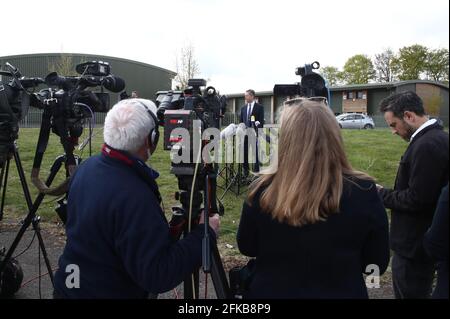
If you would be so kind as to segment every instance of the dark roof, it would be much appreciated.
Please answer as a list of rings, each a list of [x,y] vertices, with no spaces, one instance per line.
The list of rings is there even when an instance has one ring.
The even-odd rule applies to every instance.
[[[428,84],[435,85],[448,90],[449,88],[447,85],[437,82],[426,80],[410,80],[406,81],[391,82],[379,83],[357,84],[330,87],[330,91],[341,91],[355,89],[355,90],[384,88],[388,89],[405,85],[414,84]]]
[[[412,84],[428,84],[435,85],[448,90],[449,86],[441,83],[427,80],[410,80],[406,81],[391,82],[379,83],[357,84],[330,87],[330,91],[340,91],[353,90],[374,89],[389,89],[405,85]],[[256,96],[272,96],[274,91],[262,91],[260,92],[256,92]],[[227,97],[232,98],[240,97],[244,96],[244,93],[235,93],[233,94],[227,94]]]
[[[262,96],[271,96],[273,95],[273,91],[258,91],[260,92],[255,92],[257,97]],[[226,98],[230,98],[243,97],[244,95],[244,93],[235,93],[231,94],[224,94],[228,97]]]
[[[101,55],[92,54],[74,53],[39,53],[35,54],[12,55],[8,56],[0,56],[0,59],[21,58],[26,57],[47,56],[45,57],[54,56],[58,57],[62,55],[73,56],[88,57],[92,57],[96,59],[113,60],[125,62],[140,65],[146,67],[160,70],[168,73],[174,76],[177,74],[176,72],[156,66],[149,64],[137,61],[116,57]]]

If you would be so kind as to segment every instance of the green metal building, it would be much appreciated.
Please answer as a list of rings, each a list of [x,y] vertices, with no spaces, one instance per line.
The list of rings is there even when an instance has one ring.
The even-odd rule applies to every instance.
[[[137,91],[139,96],[143,98],[148,98],[153,100],[157,91],[162,90],[167,90],[171,88],[171,82],[176,73],[156,66],[140,62],[114,57],[88,54],[68,53],[44,53],[42,54],[31,54],[7,56],[0,57],[0,65],[2,69],[7,61],[18,68],[24,76],[36,77],[40,77],[44,78],[50,71],[65,69],[75,71],[75,66],[80,63],[88,61],[104,61],[110,64],[112,73],[125,79],[127,93],[131,95],[131,91]],[[118,100],[118,94],[112,93],[110,99],[112,104]],[[58,67],[58,64],[63,64],[64,68]],[[71,75],[69,74],[59,74],[62,75]]]
[[[438,82],[419,80],[405,81],[385,83],[376,83],[357,85],[336,86],[330,88],[330,106],[335,114],[339,114],[349,112],[356,112],[370,114],[374,119],[377,126],[385,126],[383,116],[378,112],[378,107],[381,100],[390,95],[396,93],[409,90],[416,92],[423,100],[426,111],[429,115],[441,118],[447,127],[449,124],[449,87]],[[272,91],[264,91],[262,92],[256,92],[257,100],[264,106],[266,123],[273,123],[276,121],[280,108],[286,97],[274,97]],[[244,104],[244,93],[226,95],[228,99],[227,111],[232,114],[238,119],[240,109]]]

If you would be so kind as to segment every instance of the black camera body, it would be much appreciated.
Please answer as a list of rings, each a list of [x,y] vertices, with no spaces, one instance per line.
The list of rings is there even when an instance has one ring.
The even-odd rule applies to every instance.
[[[67,77],[58,75],[56,71],[46,75],[45,82],[49,87],[35,94],[31,105],[43,109],[48,103],[48,99],[56,99],[61,106],[68,111],[67,117],[90,117],[90,111],[95,112],[107,112],[110,107],[110,101],[108,93],[103,92],[103,88],[116,93],[123,91],[125,84],[124,80],[110,73],[111,69],[108,63],[101,61],[92,61],[79,64],[76,66],[76,70],[80,75],[79,77],[71,76]],[[81,113],[76,111],[76,103],[88,105],[90,110],[86,109]],[[86,88],[101,87],[101,92],[92,92]],[[73,112],[69,112],[71,108],[74,108]]]
[[[174,129],[179,128],[183,128],[189,131],[190,136],[193,137],[194,120],[199,120],[201,123],[201,131],[211,127],[220,128],[220,119],[224,112],[226,107],[226,97],[218,94],[215,88],[211,86],[207,87],[202,93],[200,88],[206,86],[206,81],[202,79],[190,79],[188,82],[189,87],[183,91],[158,91],[156,94],[156,104],[158,108],[157,115],[160,125],[164,127],[164,150],[171,150],[174,145],[182,142],[179,136],[173,135]]]
[[[25,77],[20,73],[19,69],[8,63],[6,63],[6,70],[0,70],[0,75],[12,78],[6,83],[2,81],[0,83],[0,166],[3,166],[3,164],[11,152],[14,141],[18,138],[19,126],[19,121],[27,114],[30,101],[29,89],[37,87],[39,84],[44,83],[44,80],[40,78],[35,78]]]
[[[176,163],[171,160],[171,173],[177,177],[179,190],[176,194],[176,198],[180,200],[182,207],[172,207],[174,214],[182,215],[189,211],[190,206],[192,210],[192,218],[194,219],[199,215],[203,198],[201,192],[205,192],[205,177],[209,176],[210,181],[211,211],[223,214],[223,209],[217,209],[215,198],[216,181],[215,177],[217,168],[213,165],[204,165],[203,160],[200,155],[201,163],[197,163],[198,157],[194,150],[198,151],[202,154],[203,147],[207,144],[202,139],[202,135],[205,129],[213,127],[219,129],[220,125],[220,119],[226,108],[226,97],[218,94],[214,87],[206,86],[206,81],[202,79],[190,79],[188,83],[189,87],[182,91],[158,91],[156,95],[157,115],[160,125],[164,127],[164,149],[176,154],[189,154],[189,161]],[[183,136],[177,133],[177,128],[189,133],[189,141],[183,140]],[[197,166],[198,172],[194,174]],[[203,91],[200,87],[206,87]]]
[[[316,61],[310,64],[306,64],[302,67],[296,68],[295,74],[301,76],[301,82],[294,84],[276,84],[273,90],[274,96],[279,97],[286,97],[290,98],[295,97],[325,97],[329,102],[329,90],[326,85],[325,79],[319,74],[312,71],[320,68],[320,63]]]

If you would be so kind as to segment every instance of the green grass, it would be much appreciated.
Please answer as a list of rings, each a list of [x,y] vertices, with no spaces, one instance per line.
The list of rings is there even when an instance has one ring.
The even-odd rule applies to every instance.
[[[374,130],[342,130],[347,154],[354,168],[366,172],[377,179],[378,183],[389,187],[393,186],[399,160],[407,145],[401,138],[392,135],[388,129],[378,129]],[[222,255],[229,256],[239,255],[236,245],[235,238],[240,216],[241,208],[246,194],[237,197],[229,191],[223,199],[225,214],[221,220],[221,234],[219,245]],[[169,152],[162,149],[162,142],[150,162],[152,167],[160,172],[160,176],[157,181],[164,200],[166,214],[170,216],[171,206],[178,204],[174,197],[174,192],[178,190],[177,180],[174,175],[170,174],[170,165]],[[26,206],[14,161],[11,161],[6,200],[5,213],[5,218],[19,218],[26,215]],[[21,128],[18,141],[19,151],[33,200],[37,195],[37,191],[30,181],[30,176],[39,130]],[[41,178],[45,181],[51,165],[56,157],[62,153],[62,147],[56,134],[51,134],[49,143],[41,169]],[[47,196],[37,212],[45,222],[55,222],[59,219],[54,211],[55,204],[55,198]],[[103,138],[101,129],[96,129],[92,147],[94,155],[99,153]],[[65,177],[62,169],[56,181],[62,181]],[[85,148],[83,156],[87,158],[89,148]],[[217,196],[221,197],[223,190],[219,188]],[[86,129],[80,141],[88,134]],[[227,248],[225,244],[230,244],[234,248]],[[222,184],[223,180],[219,178],[217,183]]]

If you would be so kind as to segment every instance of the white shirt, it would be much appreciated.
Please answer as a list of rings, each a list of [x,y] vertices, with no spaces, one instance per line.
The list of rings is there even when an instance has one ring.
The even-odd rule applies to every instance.
[[[251,115],[253,107],[254,107],[255,101],[252,102],[247,104],[247,118],[250,120]]]
[[[438,121],[435,119],[431,119],[427,121],[418,128],[411,137],[410,139],[410,143],[416,135],[422,130],[427,127],[436,123]]]

